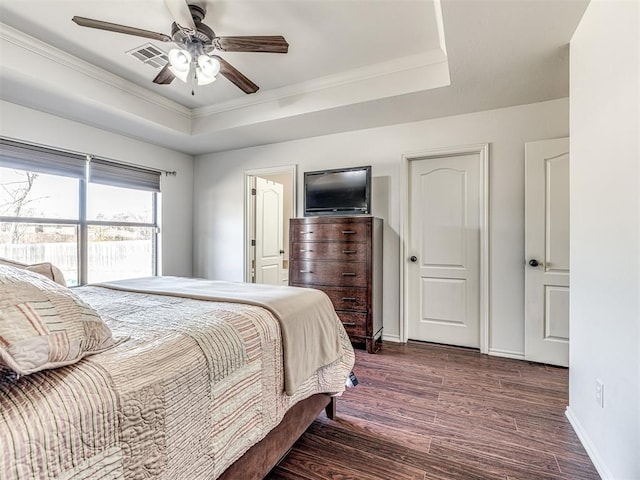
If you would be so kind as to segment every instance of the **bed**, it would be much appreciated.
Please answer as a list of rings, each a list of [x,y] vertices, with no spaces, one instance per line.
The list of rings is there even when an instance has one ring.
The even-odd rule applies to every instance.
[[[10,266],[0,265],[0,471],[3,479],[201,479],[262,478],[323,408],[330,415],[335,412],[335,396],[340,395],[355,360],[352,346],[334,310],[327,311],[323,293],[291,287],[267,287],[189,279],[161,277],[68,289],[41,275]],[[71,314],[84,320],[81,334],[64,324]],[[63,322],[56,316],[67,314]]]

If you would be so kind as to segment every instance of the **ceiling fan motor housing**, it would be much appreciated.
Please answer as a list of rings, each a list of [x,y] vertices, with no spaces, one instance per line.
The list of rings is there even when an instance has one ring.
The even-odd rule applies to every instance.
[[[214,38],[216,37],[214,32],[211,28],[194,18],[196,28],[196,32],[189,35],[189,33],[183,31],[175,22],[172,24],[171,31],[172,40],[177,44],[184,45],[191,42],[196,41],[205,45],[211,45]]]
[[[195,23],[198,23],[203,21],[205,17],[206,13],[206,9],[204,5],[193,4],[189,4],[188,6],[192,17]]]

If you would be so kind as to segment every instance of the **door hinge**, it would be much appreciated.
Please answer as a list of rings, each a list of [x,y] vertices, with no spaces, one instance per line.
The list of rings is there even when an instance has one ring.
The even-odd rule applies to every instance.
[[[251,240],[251,246],[256,246],[256,240]]]
[[[253,196],[257,195],[257,191],[256,188],[252,188],[251,191],[251,195],[255,195]]]

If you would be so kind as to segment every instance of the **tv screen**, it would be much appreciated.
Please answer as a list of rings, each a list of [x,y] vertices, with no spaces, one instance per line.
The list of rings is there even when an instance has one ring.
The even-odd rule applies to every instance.
[[[370,198],[371,166],[359,167],[309,172],[304,173],[304,212],[304,216],[329,215],[365,215],[370,214]]]

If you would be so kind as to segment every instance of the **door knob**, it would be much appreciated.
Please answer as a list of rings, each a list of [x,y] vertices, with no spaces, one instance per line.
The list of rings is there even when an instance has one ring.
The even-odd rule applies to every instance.
[[[411,256],[410,258],[411,262],[415,262],[414,263],[418,261],[416,260],[418,260],[416,256]]]
[[[279,250],[280,255],[281,254],[284,254],[286,252],[283,250]]]
[[[536,267],[540,265],[536,259],[530,259],[528,263],[531,267]]]

